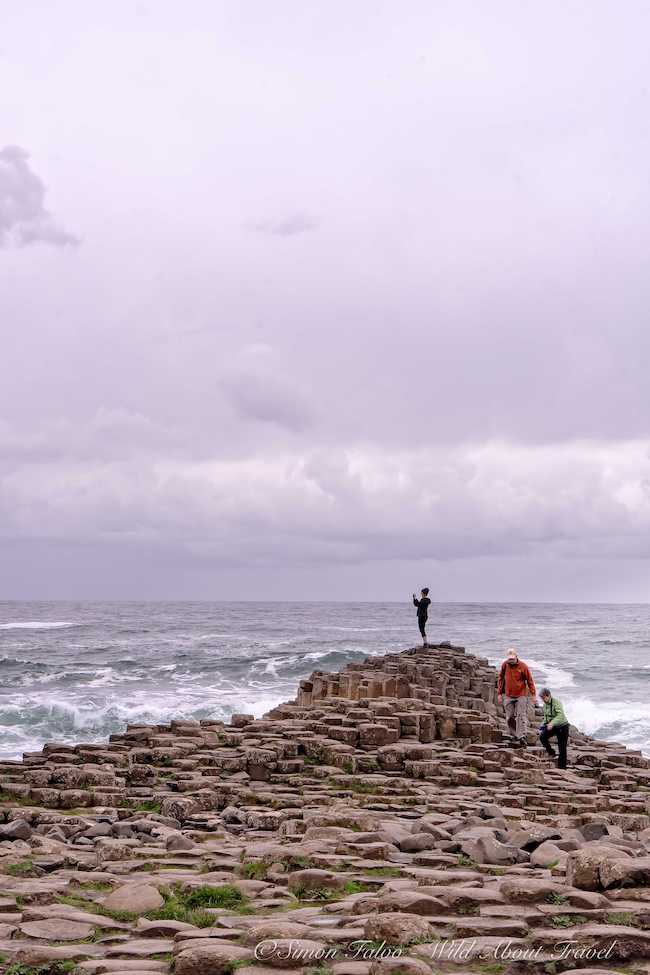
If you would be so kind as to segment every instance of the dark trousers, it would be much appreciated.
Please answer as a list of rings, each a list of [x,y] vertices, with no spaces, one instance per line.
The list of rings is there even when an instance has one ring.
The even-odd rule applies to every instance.
[[[424,641],[426,641],[426,634],[425,630],[427,621],[427,618],[418,617],[418,624],[420,633]]]
[[[549,739],[554,736],[557,738],[558,750],[558,768],[563,769],[567,769],[567,747],[569,735],[569,724],[565,724],[553,728],[549,731],[545,726],[540,732],[540,741],[546,750],[548,754],[555,756],[555,750],[551,747]]]

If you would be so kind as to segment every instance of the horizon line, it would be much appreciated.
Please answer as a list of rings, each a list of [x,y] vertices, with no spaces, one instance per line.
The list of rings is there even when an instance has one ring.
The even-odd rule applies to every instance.
[[[220,599],[198,598],[147,598],[133,599],[111,598],[20,598],[0,599],[0,606],[11,604],[57,603],[98,604],[118,604],[131,605],[144,603],[151,604],[224,604],[302,604],[335,605],[363,604],[374,605],[410,605],[409,599],[285,599]],[[435,600],[431,601],[434,606],[456,605],[475,606],[493,605],[582,606],[649,606],[650,601],[598,600],[483,600],[476,599],[466,600]]]

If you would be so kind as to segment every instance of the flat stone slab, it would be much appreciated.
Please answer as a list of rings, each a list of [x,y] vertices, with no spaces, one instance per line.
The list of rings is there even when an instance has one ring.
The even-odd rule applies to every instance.
[[[81,923],[64,918],[55,918],[48,920],[31,921],[20,925],[20,930],[23,935],[33,938],[46,940],[50,942],[67,941],[78,941],[86,939],[92,935],[94,928],[91,924]]]
[[[157,973],[168,972],[169,968],[168,964],[164,961],[148,959],[127,960],[123,959],[115,960],[104,959],[83,961],[77,965],[77,970],[84,972],[88,975],[104,975],[104,973],[129,972],[140,972]]]
[[[146,957],[171,953],[173,949],[173,942],[167,939],[145,938],[140,939],[136,938],[114,946],[107,946],[105,952],[107,958],[132,955]]]
[[[156,886],[140,881],[122,886],[107,896],[103,902],[104,907],[113,911],[125,911],[135,914],[143,914],[149,911],[154,910],[162,906],[164,901]]]
[[[107,916],[76,908],[67,904],[48,904],[46,905],[26,908],[23,913],[23,922],[57,919],[63,919],[104,929],[129,930],[131,926],[127,923],[114,920]]]

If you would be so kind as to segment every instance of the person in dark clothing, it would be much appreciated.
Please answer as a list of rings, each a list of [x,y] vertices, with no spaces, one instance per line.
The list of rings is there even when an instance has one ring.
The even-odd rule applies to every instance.
[[[567,769],[567,748],[570,726],[561,703],[557,698],[553,698],[551,691],[547,688],[543,688],[540,695],[543,703],[543,724],[540,729],[540,741],[549,755],[554,758],[558,756],[558,769]],[[554,736],[557,738],[559,756],[551,746],[549,739]]]
[[[431,600],[428,598],[429,588],[423,588],[421,591],[421,596],[418,600],[414,592],[413,597],[413,603],[417,610],[417,616],[418,624],[424,647],[428,646],[426,634],[426,626],[428,615],[428,610]]]

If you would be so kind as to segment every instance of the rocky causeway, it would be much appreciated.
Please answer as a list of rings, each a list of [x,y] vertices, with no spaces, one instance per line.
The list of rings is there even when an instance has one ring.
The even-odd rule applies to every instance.
[[[133,725],[101,744],[46,744],[42,751],[0,763],[0,970],[17,975],[40,973],[226,975],[237,970],[242,975],[405,975],[593,972],[650,973],[650,761],[639,753],[571,731],[568,771],[558,770],[537,742],[532,702],[528,749],[508,748],[502,712],[496,705],[496,670],[463,648],[446,644],[371,657],[334,674],[316,672],[299,686],[295,699],[259,718],[235,714],[230,722],[177,720],[168,725]]]

